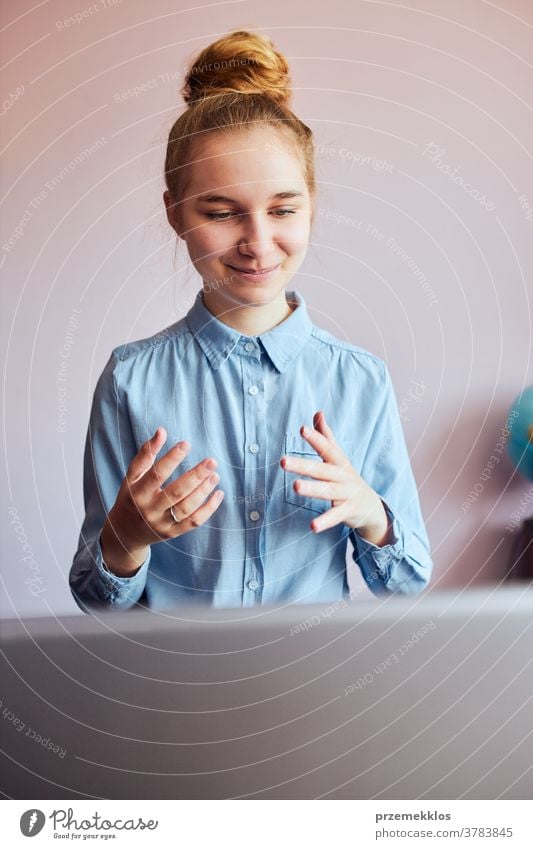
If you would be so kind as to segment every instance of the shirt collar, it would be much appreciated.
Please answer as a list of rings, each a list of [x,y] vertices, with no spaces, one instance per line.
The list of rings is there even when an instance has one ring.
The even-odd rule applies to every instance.
[[[312,325],[303,296],[296,290],[286,291],[288,300],[295,301],[298,305],[283,322],[257,337],[247,337],[222,322],[209,311],[202,300],[202,288],[197,294],[193,304],[186,316],[186,321],[196,340],[208,358],[213,369],[217,370],[232,352],[236,344],[243,338],[255,338],[259,339],[277,370],[282,373],[302,349],[311,335]]]

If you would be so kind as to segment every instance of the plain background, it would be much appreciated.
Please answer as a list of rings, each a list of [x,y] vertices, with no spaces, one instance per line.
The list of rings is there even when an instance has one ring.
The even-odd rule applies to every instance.
[[[436,567],[430,589],[502,580],[514,531],[506,529],[514,512],[533,495],[531,484],[514,471],[501,436],[508,411],[519,392],[533,381],[531,356],[532,226],[525,204],[532,206],[533,9],[528,0],[392,2],[228,2],[189,5],[161,0],[75,4],[54,1],[37,4],[12,0],[3,4],[2,186],[2,330],[4,422],[2,536],[3,592],[1,612],[8,616],[80,613],[70,594],[68,576],[83,517],[82,482],[83,447],[95,383],[114,346],[158,332],[185,314],[201,284],[198,276],[168,225],[162,199],[164,154],[169,129],[184,106],[179,93],[186,67],[203,47],[227,31],[244,28],[267,34],[290,61],[294,91],[292,109],[313,129],[317,148],[318,214],[306,261],[290,285],[303,293],[313,321],[343,339],[366,348],[386,360],[393,379]],[[85,9],[85,18],[67,27],[64,19]],[[490,457],[499,458],[487,474]]]

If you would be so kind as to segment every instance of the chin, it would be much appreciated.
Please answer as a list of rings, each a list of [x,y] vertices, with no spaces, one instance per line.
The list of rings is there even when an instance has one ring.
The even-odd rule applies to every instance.
[[[264,285],[256,284],[246,284],[236,287],[232,286],[227,288],[226,293],[228,299],[235,303],[252,306],[261,306],[274,300],[278,296],[280,291],[279,286],[274,290]]]

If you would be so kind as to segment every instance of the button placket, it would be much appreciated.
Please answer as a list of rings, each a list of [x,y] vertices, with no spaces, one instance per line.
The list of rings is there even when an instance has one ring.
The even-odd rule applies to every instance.
[[[242,357],[242,365],[245,447],[244,456],[244,502],[246,531],[245,536],[246,543],[243,596],[243,606],[252,606],[258,603],[260,596],[262,565],[260,553],[260,539],[264,516],[263,510],[253,509],[253,501],[265,488],[266,442],[266,426],[264,416],[260,416],[260,395],[262,383],[262,370],[259,346],[254,342],[246,341],[241,349],[246,355]]]

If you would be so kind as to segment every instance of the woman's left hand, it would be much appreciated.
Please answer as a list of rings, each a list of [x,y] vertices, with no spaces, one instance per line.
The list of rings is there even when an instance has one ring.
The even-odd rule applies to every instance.
[[[393,540],[392,529],[379,494],[368,485],[351,463],[336,441],[333,432],[327,423],[323,411],[318,411],[313,418],[314,428],[301,427],[300,432],[322,458],[323,462],[298,458],[292,455],[284,455],[279,462],[285,470],[315,478],[311,481],[298,479],[294,482],[293,487],[298,494],[331,501],[333,506],[318,518],[313,519],[310,525],[312,531],[319,532],[343,523],[359,532],[364,539],[379,546],[385,545]]]

